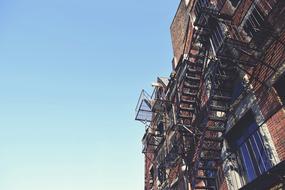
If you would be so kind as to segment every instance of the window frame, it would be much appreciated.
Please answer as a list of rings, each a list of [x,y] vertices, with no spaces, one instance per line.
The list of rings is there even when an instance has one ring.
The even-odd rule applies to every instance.
[[[253,41],[256,46],[259,47],[263,47],[264,44],[268,38],[270,31],[267,27],[269,26],[269,25],[265,18],[266,18],[266,15],[262,10],[256,3],[251,10],[250,13],[246,19],[243,26],[243,30],[247,35],[250,39],[250,41]]]
[[[241,164],[242,177],[246,183],[249,183],[267,171],[273,166],[271,163],[265,147],[264,142],[260,133],[258,124],[256,123],[255,116],[251,110],[246,113],[228,133],[226,138],[232,151],[237,154]]]

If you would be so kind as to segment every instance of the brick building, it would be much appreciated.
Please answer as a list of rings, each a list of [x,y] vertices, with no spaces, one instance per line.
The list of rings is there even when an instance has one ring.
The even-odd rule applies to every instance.
[[[173,70],[169,78],[158,77],[153,85],[154,89],[153,94],[149,96],[144,90],[138,102],[136,119],[146,124],[146,131],[143,138],[143,152],[145,156],[145,190],[196,190],[200,189],[223,190],[234,190],[238,189],[251,190],[285,189],[285,42],[285,0],[181,0],[170,28],[171,32],[174,57],[172,63]]]

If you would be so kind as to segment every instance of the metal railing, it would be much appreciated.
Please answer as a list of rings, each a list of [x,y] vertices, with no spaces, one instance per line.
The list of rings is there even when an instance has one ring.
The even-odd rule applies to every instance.
[[[151,96],[144,90],[142,90],[141,94],[138,101],[135,111],[136,111],[136,115],[135,120],[140,121],[144,123],[151,122],[153,113],[152,114],[151,105]]]

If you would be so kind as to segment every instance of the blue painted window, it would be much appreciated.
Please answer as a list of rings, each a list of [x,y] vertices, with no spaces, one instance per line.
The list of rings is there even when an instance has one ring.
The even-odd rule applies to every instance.
[[[252,112],[250,111],[245,115],[229,133],[227,138],[230,145],[234,152],[235,150],[239,156],[243,166],[244,170],[245,178],[248,183],[255,179],[258,176],[262,174],[266,171],[272,167],[272,166],[267,153],[266,152],[262,138]]]
[[[252,181],[255,178],[256,174],[254,170],[253,163],[252,164],[252,159],[250,157],[246,144],[243,144],[239,149],[239,154],[241,155],[241,159],[242,159],[245,170],[247,175],[247,179],[248,181]]]

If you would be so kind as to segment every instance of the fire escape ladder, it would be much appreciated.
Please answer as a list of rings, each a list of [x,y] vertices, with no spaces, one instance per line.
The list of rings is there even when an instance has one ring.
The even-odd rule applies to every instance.
[[[207,189],[218,190],[218,184],[217,171],[221,164],[221,150],[223,145],[225,126],[232,98],[233,82],[236,78],[236,66],[239,65],[244,68],[253,68],[257,62],[247,55],[255,53],[255,51],[247,42],[237,27],[228,22],[220,13],[217,7],[209,0],[196,0],[193,11],[196,17],[193,37],[195,42],[203,44],[212,50],[214,57],[210,62],[207,69],[208,74],[206,76],[210,84],[210,92],[207,102],[197,116],[201,120],[195,118],[195,126],[200,133],[195,134],[197,139],[197,143],[194,152],[189,169],[192,189]],[[190,75],[186,77],[188,80],[197,81],[201,81],[201,73],[200,77],[195,75]],[[190,57],[194,57],[193,60],[200,59],[204,56],[205,62],[205,55],[194,55],[190,53]],[[194,88],[191,83],[187,83],[188,87]],[[190,60],[191,64],[195,62]]]
[[[206,27],[206,25],[205,25],[208,21],[209,17],[212,16],[218,17],[220,15],[219,12],[218,8],[209,0],[197,0],[195,5],[194,10],[193,10],[196,17],[196,20],[194,24],[196,26],[202,27]]]
[[[205,54],[205,49],[201,43],[200,45],[195,46],[197,47],[192,46],[186,59],[182,60],[186,66],[186,71],[181,82],[181,84],[179,84],[179,97],[180,95],[179,101],[177,106],[178,108],[178,124],[186,126],[191,126],[192,122],[192,121],[197,113],[197,109],[199,105],[198,100],[199,92],[202,78],[201,77],[204,61],[206,55]],[[189,131],[184,131],[185,133],[189,133]],[[183,130],[183,128],[180,129]]]
[[[212,85],[209,98],[205,106],[205,110],[202,117],[206,119],[197,127],[200,127],[203,132],[199,137],[199,142],[196,148],[193,161],[193,166],[191,175],[192,185],[192,189],[210,189],[214,190],[218,189],[217,184],[217,170],[221,163],[221,151],[224,139],[223,134],[225,130],[225,126],[227,119],[227,114],[229,109],[231,97],[231,86],[229,85],[235,76],[231,69],[227,69],[222,66],[221,62],[213,62],[213,67],[210,72],[209,79]],[[225,63],[227,67],[231,67],[231,63]]]

